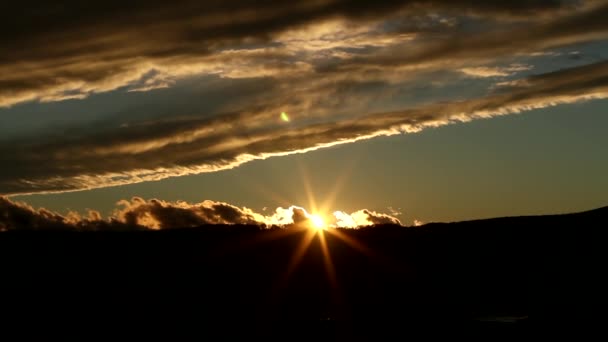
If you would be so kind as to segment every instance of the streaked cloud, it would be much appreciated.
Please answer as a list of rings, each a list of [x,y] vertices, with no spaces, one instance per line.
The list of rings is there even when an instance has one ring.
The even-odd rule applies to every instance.
[[[17,22],[7,5],[1,19],[10,28],[0,33],[0,43],[7,52],[0,57],[0,106],[14,106],[25,101],[64,101],[68,99],[84,99],[96,93],[114,91],[144,93],[175,87],[186,79],[197,77],[226,81],[221,87],[211,82],[216,92],[192,92],[203,97],[198,103],[214,101],[213,97],[224,96],[220,105],[197,112],[181,112],[178,104],[159,115],[131,116],[129,111],[103,114],[108,123],[100,126],[97,120],[61,131],[0,139],[0,193],[9,195],[80,190],[121,185],[233,168],[252,160],[298,153],[383,136],[417,132],[423,129],[557,105],[607,97],[608,71],[605,61],[589,61],[584,65],[540,71],[530,58],[557,58],[557,49],[608,38],[607,1],[490,1],[475,3],[468,1],[380,1],[332,0],[280,2],[276,1],[181,1],[171,3],[152,1],[127,4],[104,1],[96,10],[87,10],[74,1],[59,7],[42,1]],[[164,201],[129,203],[146,213],[165,208]],[[461,88],[462,79],[471,90],[466,94],[438,90],[450,85]],[[375,213],[362,213],[370,223]],[[418,96],[419,87],[429,95]],[[280,113],[289,113],[286,121]],[[183,220],[200,219],[201,215]]]
[[[532,109],[607,97],[608,91],[608,62],[594,64],[530,77],[508,87],[500,87],[498,92],[479,98],[426,105],[404,110],[371,114],[355,118],[300,125],[286,126],[279,118],[279,112],[272,108],[255,112],[227,114],[209,119],[188,119],[172,122],[153,122],[143,126],[126,127],[110,133],[92,133],[44,142],[5,145],[0,148],[2,165],[11,165],[0,170],[0,184],[5,194],[75,190],[118,185],[232,168],[251,160],[304,152],[326,147],[383,136],[415,132],[426,128],[520,112]],[[12,153],[16,145],[20,147],[20,153]],[[267,122],[272,116],[276,122]]]
[[[132,90],[148,90],[167,85],[167,80],[208,72],[219,72],[212,61],[226,57],[226,50],[248,50],[247,46],[273,45],[294,54],[322,49],[344,47],[352,48],[390,46],[410,33],[434,31],[437,25],[451,26],[453,13],[500,18],[537,18],[547,14],[560,17],[575,7],[576,2],[551,0],[533,1],[489,1],[477,3],[441,0],[413,1],[382,0],[371,3],[354,0],[257,1],[235,0],[229,2],[180,0],[169,3],[156,1],[126,3],[115,1],[94,1],[85,8],[76,1],[64,1],[59,5],[41,1],[3,5],[0,21],[3,25],[0,41],[3,53],[0,63],[0,106],[10,106],[27,100],[56,101],[85,97],[91,94],[132,86]],[[399,25],[385,32],[365,30],[383,18],[398,16],[415,25]],[[165,81],[144,85],[136,85],[151,71],[159,71]],[[229,76],[250,76],[263,69],[253,68],[223,71]],[[588,36],[605,29],[597,17],[594,25],[585,25]],[[452,43],[434,50],[451,50]],[[446,12],[445,17],[437,17],[436,12]],[[277,72],[272,67],[264,72]]]
[[[608,3],[601,1],[586,9],[573,12],[569,15],[558,16],[552,20],[538,20],[516,27],[504,27],[499,25],[488,30],[481,30],[473,33],[466,30],[451,30],[449,34],[435,36],[434,39],[421,39],[418,44],[392,46],[372,56],[361,56],[345,61],[337,61],[324,66],[319,70],[325,72],[396,69],[414,70],[427,69],[458,68],[474,63],[485,64],[489,61],[520,55],[534,54],[542,51],[580,43],[608,39],[608,25],[604,19],[608,13]]]
[[[485,78],[486,77],[503,77],[510,76],[518,72],[530,70],[533,67],[519,64],[514,64],[507,67],[488,67],[484,66],[478,67],[473,67],[463,68],[459,71],[468,76],[473,77]]]

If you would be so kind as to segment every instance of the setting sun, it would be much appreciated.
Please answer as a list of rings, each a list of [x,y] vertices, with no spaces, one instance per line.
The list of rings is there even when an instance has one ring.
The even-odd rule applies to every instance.
[[[317,215],[310,215],[310,221],[313,228],[319,230],[324,229],[326,228],[326,224],[324,220],[321,216]]]

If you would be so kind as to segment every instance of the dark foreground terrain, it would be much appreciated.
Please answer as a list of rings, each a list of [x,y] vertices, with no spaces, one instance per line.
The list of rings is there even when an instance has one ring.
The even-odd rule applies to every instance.
[[[578,214],[494,219],[446,224],[431,224],[421,227],[378,226],[356,230],[339,230],[340,236],[325,233],[335,277],[327,272],[326,260],[317,235],[297,266],[293,267],[292,260],[307,231],[294,228],[264,230],[248,226],[218,226],[166,231],[120,232],[13,231],[0,234],[0,269],[2,273],[2,310],[13,318],[34,321],[60,317],[64,321],[89,320],[111,325],[115,321],[146,318],[162,321],[193,320],[202,322],[232,322],[237,332],[240,322],[254,322],[261,331],[272,332],[285,320],[306,319],[322,322],[348,321],[349,333],[360,337],[372,333],[371,324],[392,322],[400,330],[421,323],[522,327],[585,317],[586,307],[595,305],[594,286],[605,270],[602,254],[605,244],[602,232],[606,227],[608,208]],[[334,325],[324,323],[328,330]]]

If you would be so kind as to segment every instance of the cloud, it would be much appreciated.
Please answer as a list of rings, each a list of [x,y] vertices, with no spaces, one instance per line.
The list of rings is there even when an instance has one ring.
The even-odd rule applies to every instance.
[[[200,74],[212,79],[232,80],[229,86],[212,85],[213,91],[195,93],[209,103],[220,97],[227,100],[200,113],[170,112],[163,117],[136,118],[129,112],[104,114],[117,121],[100,125],[96,122],[63,130],[48,130],[35,136],[16,136],[0,140],[0,194],[17,194],[70,191],[135,183],[233,168],[248,161],[305,152],[380,136],[414,132],[427,128],[566,103],[606,97],[606,63],[598,63],[559,72],[503,82],[488,95],[462,99],[434,99],[421,103],[389,103],[414,84],[428,84],[428,73],[445,69],[453,76],[455,70],[473,78],[510,77],[533,66],[507,60],[553,47],[605,38],[608,34],[606,1],[489,1],[472,3],[464,0],[388,1],[327,0],[311,1],[183,1],[170,2],[94,2],[93,11],[74,1],[60,6],[42,1],[20,17],[12,15],[20,4],[4,5],[0,22],[8,26],[0,32],[0,44],[5,52],[0,58],[0,105],[9,106],[26,100],[57,101],[125,87],[125,91],[144,92],[176,85],[183,78]],[[291,116],[288,124],[279,119],[283,111]]]
[[[122,200],[117,203],[119,207],[110,218],[103,219],[97,211],[90,211],[86,217],[72,211],[67,215],[62,215],[43,208],[35,209],[24,203],[12,201],[5,197],[0,197],[0,231],[19,230],[51,230],[55,229],[96,231],[103,230],[128,230],[190,228],[206,225],[257,225],[261,227],[280,226],[310,226],[311,215],[304,208],[293,206],[286,208],[278,207],[272,215],[263,215],[245,207],[238,207],[227,203],[207,200],[200,203],[192,204],[180,201],[176,202],[169,202],[156,199],[145,200],[136,196],[130,200]],[[363,209],[349,215],[342,212],[335,214],[331,223],[331,227],[352,228],[377,224],[400,224],[399,220],[389,215]]]
[[[43,208],[37,210],[24,203],[18,202],[14,202],[5,197],[0,196],[0,231],[18,230],[22,229],[35,230],[125,230],[142,229],[145,227],[134,225],[129,225],[115,219],[111,218],[107,220],[103,220],[98,212],[94,211],[90,211],[87,217],[83,217],[77,213],[71,212],[67,215],[61,215]]]
[[[0,163],[5,166],[0,171],[0,191],[9,194],[78,190],[134,183],[170,177],[229,169],[252,160],[303,152],[372,138],[419,131],[426,128],[520,112],[532,109],[608,97],[608,62],[601,62],[529,77],[499,88],[490,95],[466,100],[427,104],[412,108],[316,122],[297,121],[292,114],[292,122],[288,126],[280,120],[276,104],[254,111],[237,112],[209,118],[188,118],[172,121],[151,122],[145,125],[135,125],[108,132],[104,131],[45,140],[41,138],[37,141],[10,141],[0,145]]]
[[[518,72],[530,70],[533,67],[524,65],[515,64],[507,67],[469,67],[458,70],[469,77],[479,78],[494,77],[503,77],[510,76]]]
[[[359,72],[363,70],[387,70],[403,69],[408,70],[458,68],[475,63],[482,64],[507,57],[541,52],[545,50],[586,42],[606,39],[608,35],[608,24],[605,19],[608,14],[608,2],[601,1],[580,11],[574,11],[569,15],[558,16],[552,20],[540,20],[514,27],[493,26],[486,30],[473,31],[465,30],[453,30],[446,34],[437,36],[432,39],[420,39],[418,44],[411,45],[403,44],[391,46],[376,54],[328,63],[318,68],[319,72],[329,73],[349,71]]]
[[[310,221],[309,216],[305,209],[297,207],[291,207],[290,209],[292,213],[292,223],[295,225],[301,225],[306,223]]]
[[[340,211],[333,212],[333,216],[335,217],[336,221],[335,225],[339,227],[351,228],[374,225],[391,224],[401,225],[401,221],[393,216],[365,209],[360,210],[350,214]]]
[[[156,199],[152,199],[148,201],[141,198],[136,197],[129,201],[123,200],[118,203],[124,208],[117,211],[115,215],[119,221],[123,222],[128,225],[141,226],[157,229],[180,228],[194,227],[203,225],[214,224],[259,224],[263,223],[263,217],[246,208],[239,208],[223,202],[205,201],[201,203],[192,205],[184,202],[171,203]]]
[[[368,223],[367,225],[393,224],[401,225],[401,222],[396,218],[389,215],[376,212],[365,209],[358,211],[350,215],[362,215],[366,216],[366,219]],[[364,224],[359,224],[362,225]]]
[[[447,16],[462,15],[487,16],[493,18],[538,18],[549,14],[560,17],[577,7],[573,1],[544,0],[536,1],[492,1],[478,2],[446,0],[407,1],[385,0],[370,2],[355,0],[305,0],[284,2],[276,0],[252,1],[244,0],[220,1],[138,1],[134,2],[95,0],[85,7],[77,1],[63,1],[60,5],[43,1],[4,4],[0,7],[2,28],[0,38],[3,53],[0,59],[0,106],[9,106],[30,100],[49,101],[82,98],[94,93],[105,92],[128,86],[134,91],[147,91],[170,85],[175,79],[201,73],[221,73],[229,77],[247,77],[272,74],[298,65],[305,69],[307,63],[289,60],[294,56],[281,59],[282,64],[270,63],[246,67],[250,63],[233,55],[235,65],[217,66],[217,60],[231,60],[226,51],[249,50],[248,46],[265,45],[283,45],[285,53],[317,50],[326,46],[340,47],[340,42],[351,44],[349,48],[361,46],[385,46],[400,40],[404,32],[424,32],[429,30],[429,22],[450,23],[450,18],[430,18],[438,12],[445,12]],[[297,35],[298,30],[307,25],[319,25],[337,19],[349,21],[348,30],[395,15],[404,15],[409,18],[426,18],[414,27],[402,28],[396,32],[357,33],[334,36],[317,36],[309,40],[310,30],[302,37]],[[145,76],[151,71],[158,71],[162,77],[146,85]],[[240,51],[238,55],[246,55],[249,51]],[[588,32],[595,28],[587,25]]]

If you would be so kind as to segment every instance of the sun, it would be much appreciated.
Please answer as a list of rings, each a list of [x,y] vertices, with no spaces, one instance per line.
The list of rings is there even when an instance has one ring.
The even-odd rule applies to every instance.
[[[320,215],[319,215],[314,214],[310,215],[309,219],[313,228],[317,230],[322,230],[326,228],[327,226],[324,220]]]

